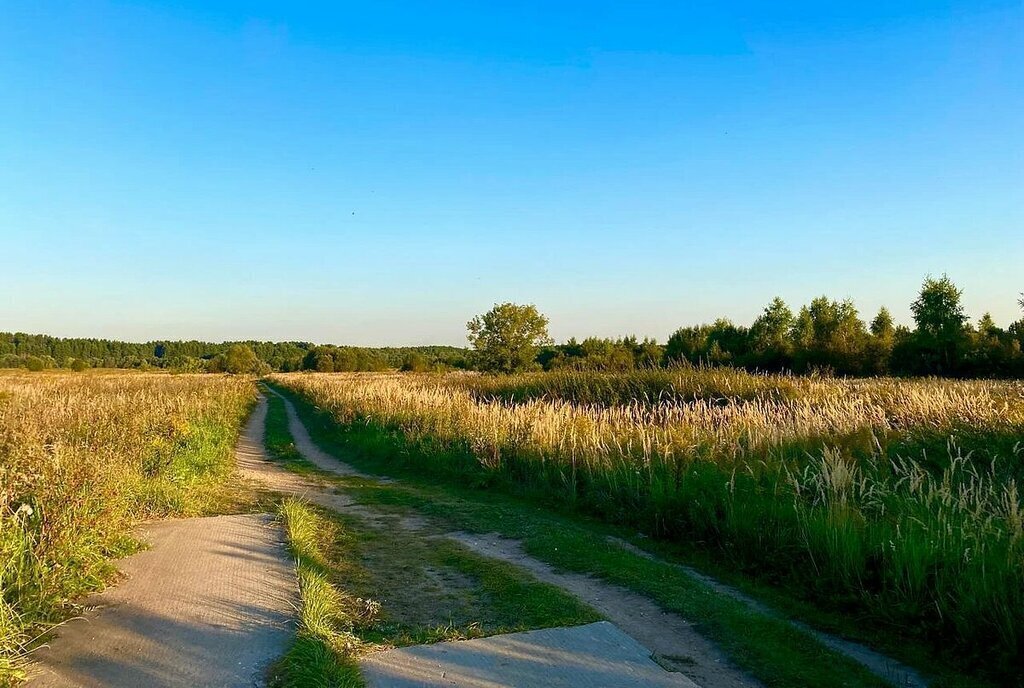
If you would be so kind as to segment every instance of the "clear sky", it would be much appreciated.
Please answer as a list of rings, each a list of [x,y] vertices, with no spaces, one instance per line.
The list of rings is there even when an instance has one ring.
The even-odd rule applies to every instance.
[[[115,338],[290,339],[356,344],[465,343],[465,321],[499,301],[533,302],[550,316],[553,337],[635,334],[664,340],[676,327],[726,316],[747,324],[774,294],[796,307],[819,294],[854,299],[866,319],[883,303],[902,321],[924,275],[947,273],[961,286],[972,318],[989,309],[1001,325],[1018,318],[1017,293],[1024,290],[1024,4],[1017,2],[389,2],[47,2],[10,0],[0,3],[0,329]]]

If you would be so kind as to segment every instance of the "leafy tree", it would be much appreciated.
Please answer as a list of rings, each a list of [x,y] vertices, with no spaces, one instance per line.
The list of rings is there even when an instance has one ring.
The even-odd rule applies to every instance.
[[[775,297],[749,329],[749,344],[751,352],[751,362],[757,367],[769,370],[778,370],[791,366],[793,348],[791,334],[795,321],[794,315],[789,307],[780,297]]]
[[[87,369],[89,366],[87,362],[79,358],[76,358],[71,361],[69,368],[75,372],[81,372]]]
[[[30,355],[25,358],[24,361],[25,366],[29,371],[38,372],[44,370],[46,366],[45,360],[37,356]]]
[[[251,347],[243,344],[235,344],[230,347],[225,354],[224,364],[226,372],[233,374],[244,374],[257,373],[259,370],[259,360]]]
[[[890,340],[894,338],[896,329],[893,319],[889,310],[883,306],[871,323],[870,327],[870,331],[872,335],[880,339]]]
[[[678,362],[686,361],[694,364],[721,365],[742,363],[747,353],[748,345],[748,333],[746,329],[735,325],[727,319],[722,318],[709,325],[681,328],[670,337],[665,347],[665,356],[669,361]]]
[[[883,375],[890,372],[890,363],[897,336],[897,329],[889,310],[883,306],[870,324],[870,337],[866,343],[865,352],[865,372],[877,375]]]
[[[1021,343],[1015,335],[1013,324],[1008,331],[998,327],[989,313],[985,313],[979,320],[976,330],[968,333],[971,341],[969,350],[965,357],[966,366],[972,374],[990,376],[1009,376],[1024,373],[1024,358],[1021,354]]]
[[[944,274],[941,279],[926,278],[917,299],[910,305],[916,324],[916,340],[924,365],[930,372],[951,373],[957,370],[967,339],[967,320],[961,301],[962,291]]]
[[[830,370],[843,374],[859,374],[864,368],[864,352],[867,341],[867,330],[851,300],[835,301],[823,296],[812,300],[811,304],[802,308],[795,321],[793,335],[796,348],[796,367],[802,370]]]
[[[467,323],[468,339],[476,351],[481,369],[488,371],[509,373],[534,368],[539,347],[551,342],[547,329],[548,319],[538,311],[534,305],[522,305],[511,303],[497,304],[487,313],[475,317]]]
[[[670,363],[680,363],[684,362],[697,363],[701,361],[701,357],[708,349],[708,337],[709,325],[682,327],[675,331],[669,338],[665,347],[665,355]]]
[[[634,360],[634,367],[638,368],[647,369],[658,367],[661,364],[664,354],[663,348],[654,339],[646,338],[642,341],[638,341],[636,337],[632,336],[622,340],[623,345],[629,348],[632,353]]]

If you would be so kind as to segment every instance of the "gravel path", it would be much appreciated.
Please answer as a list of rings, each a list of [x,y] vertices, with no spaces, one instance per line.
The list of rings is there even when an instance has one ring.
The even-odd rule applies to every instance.
[[[294,633],[293,617],[299,599],[295,574],[279,529],[269,515],[236,515],[157,522],[144,527],[140,534],[152,547],[118,563],[126,579],[86,601],[87,613],[60,626],[53,641],[33,654],[35,675],[25,684],[29,688],[124,686],[146,688],[209,686],[244,688],[261,685],[268,665],[282,655]]]

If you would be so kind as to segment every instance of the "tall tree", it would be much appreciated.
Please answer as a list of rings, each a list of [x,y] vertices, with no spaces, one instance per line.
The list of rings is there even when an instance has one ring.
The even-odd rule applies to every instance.
[[[894,321],[889,310],[883,305],[869,326],[870,336],[865,347],[865,372],[877,375],[883,375],[889,373],[892,353],[895,346],[897,331]]]
[[[891,340],[895,335],[895,326],[894,321],[890,312],[884,305],[872,321],[870,327],[871,334],[880,339],[887,339]]]
[[[755,366],[767,369],[781,369],[791,365],[792,351],[791,332],[795,323],[795,318],[790,308],[780,297],[776,297],[765,308],[760,316],[755,320],[750,329],[749,334],[752,362]]]
[[[241,344],[234,344],[226,351],[224,364],[226,372],[234,374],[245,374],[258,372],[260,362],[252,348],[250,346]]]
[[[910,305],[916,324],[916,334],[922,354],[931,359],[932,372],[941,373],[955,372],[965,345],[967,334],[967,318],[961,303],[962,291],[944,274],[939,280],[929,277],[924,281],[918,298]]]
[[[835,301],[822,296],[815,299],[801,310],[794,324],[794,339],[797,349],[796,356],[798,367],[804,369],[830,369],[841,374],[859,374],[864,368],[864,352],[867,341],[867,330],[851,300]]]
[[[547,330],[548,318],[540,313],[534,305],[522,305],[511,303],[497,304],[487,313],[475,317],[467,323],[468,339],[477,352],[480,368],[487,371],[508,373],[526,370],[536,367],[535,361],[539,347],[552,342]]]

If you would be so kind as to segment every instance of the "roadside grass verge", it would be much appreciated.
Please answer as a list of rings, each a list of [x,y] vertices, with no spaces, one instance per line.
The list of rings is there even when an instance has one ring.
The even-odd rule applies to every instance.
[[[332,557],[338,535],[336,526],[307,503],[290,497],[282,502],[280,513],[295,560],[300,591],[299,629],[293,644],[272,670],[272,682],[274,686],[301,688],[316,686],[344,688],[363,686],[356,658],[362,642],[351,632],[357,620],[365,611],[362,601],[345,594],[332,585]]]
[[[358,632],[365,641],[388,646],[406,646],[450,640],[460,640],[535,629],[578,625],[601,620],[601,616],[584,604],[558,588],[538,581],[530,574],[507,563],[483,557],[448,539],[404,531],[399,524],[386,521],[375,523],[340,513],[337,518],[346,524],[355,537],[353,552],[363,575],[353,577],[352,586],[359,594],[374,597],[381,605],[380,614]]]
[[[131,535],[141,520],[248,510],[263,497],[232,481],[234,441],[256,395],[252,381],[240,378],[135,373],[35,376],[6,372],[0,375],[0,686],[14,685],[25,677],[25,655],[48,629],[77,612],[76,600],[103,587],[115,573],[113,560],[138,550],[142,546]]]
[[[539,582],[510,565],[482,558],[452,542],[417,537],[392,527],[373,526],[359,518],[322,508],[295,497],[282,501],[280,513],[296,563],[301,597],[298,635],[290,648],[271,670],[272,685],[284,688],[313,686],[350,687],[363,685],[357,660],[364,654],[391,647],[465,639],[538,628],[583,624],[601,619],[594,611],[558,589]]]

